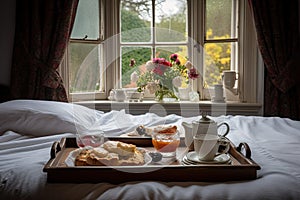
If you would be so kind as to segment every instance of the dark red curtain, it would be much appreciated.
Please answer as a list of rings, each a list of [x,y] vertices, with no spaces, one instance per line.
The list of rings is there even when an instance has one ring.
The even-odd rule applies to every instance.
[[[263,58],[265,66],[264,111],[264,116],[271,116],[288,117],[293,119],[300,120],[300,59],[299,13],[298,0],[249,0],[255,23],[259,48]]]
[[[71,30],[74,22],[78,0],[18,0],[16,3],[16,19],[15,38],[11,76],[11,95],[13,99],[35,99],[61,101],[68,101],[65,89],[61,78],[57,70],[61,62],[70,37]]]

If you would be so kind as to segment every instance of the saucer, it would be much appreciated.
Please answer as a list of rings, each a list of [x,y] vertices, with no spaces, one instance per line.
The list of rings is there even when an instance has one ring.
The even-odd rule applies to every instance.
[[[193,162],[197,164],[221,164],[226,163],[230,161],[230,156],[227,154],[221,154],[215,157],[214,160],[208,161],[199,160],[197,155],[195,151],[191,151],[193,152],[189,152],[186,156],[186,158],[189,162]]]
[[[181,162],[183,165],[197,165],[201,164],[198,162],[190,161],[189,158],[188,160],[186,156],[184,156]]]

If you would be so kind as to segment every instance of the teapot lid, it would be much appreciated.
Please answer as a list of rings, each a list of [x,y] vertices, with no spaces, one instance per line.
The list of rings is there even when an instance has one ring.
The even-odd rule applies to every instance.
[[[207,116],[206,112],[202,112],[202,116],[200,120],[199,119],[199,123],[207,123],[207,124],[211,123],[215,123],[215,121],[214,121],[207,117]]]

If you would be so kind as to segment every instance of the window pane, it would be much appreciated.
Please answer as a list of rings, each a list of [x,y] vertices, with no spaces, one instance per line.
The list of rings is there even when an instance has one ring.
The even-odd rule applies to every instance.
[[[232,13],[233,4],[234,0],[207,0],[206,3],[206,39],[214,39],[235,38],[236,36],[237,28],[236,17],[237,17],[235,13],[234,12]]]
[[[99,39],[99,5],[98,0],[90,0],[86,1],[79,1],[75,20],[71,36],[71,38],[76,39],[82,39],[86,37],[87,36],[86,40],[87,39],[95,39],[93,40]]]
[[[151,40],[151,31],[152,11],[152,1],[150,0],[141,1],[137,0],[132,1],[124,0],[125,1],[121,1],[121,42],[150,42]]]
[[[215,84],[220,84],[222,83],[222,79],[221,75],[224,69],[225,70],[234,70],[234,68],[236,57],[235,55],[230,53],[237,47],[237,43],[207,43],[204,47],[205,52],[204,57],[204,81],[205,81],[204,85],[207,86],[212,86]]]
[[[156,23],[156,41],[159,42],[182,42],[187,41],[187,1],[185,0],[167,0],[163,1],[156,1],[156,5],[155,3],[156,9],[156,15],[155,19]]]
[[[151,48],[149,47],[123,47],[121,48],[121,52],[122,58],[121,56],[122,74],[122,87],[125,88],[129,88],[136,87],[136,83],[131,82],[131,74],[138,69],[138,71],[143,70],[141,71],[145,70],[145,63],[151,59]],[[135,59],[135,64],[134,66],[130,66],[131,59]]]
[[[70,68],[69,72],[70,82],[70,92],[94,92],[99,90],[100,76],[100,72],[99,57],[100,53],[99,50],[100,46],[95,44],[70,43],[69,48],[69,64]]]

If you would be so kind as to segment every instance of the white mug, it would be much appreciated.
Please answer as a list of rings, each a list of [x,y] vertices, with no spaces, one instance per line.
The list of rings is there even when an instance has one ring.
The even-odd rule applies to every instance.
[[[212,161],[216,157],[217,153],[223,154],[227,153],[230,147],[230,143],[229,140],[224,137],[220,137],[216,135],[208,134],[201,134],[194,136],[194,149],[199,159],[199,160],[208,161]]]
[[[214,91],[215,93],[214,100],[219,101],[225,100],[224,99],[224,94],[223,90],[224,92],[223,85],[221,84],[217,84],[215,85],[214,86]]]
[[[222,80],[223,78],[223,83],[225,87],[225,88],[232,89],[234,87],[236,80],[238,80],[237,76],[238,74],[234,71],[229,71],[225,70],[227,71],[223,71]]]

